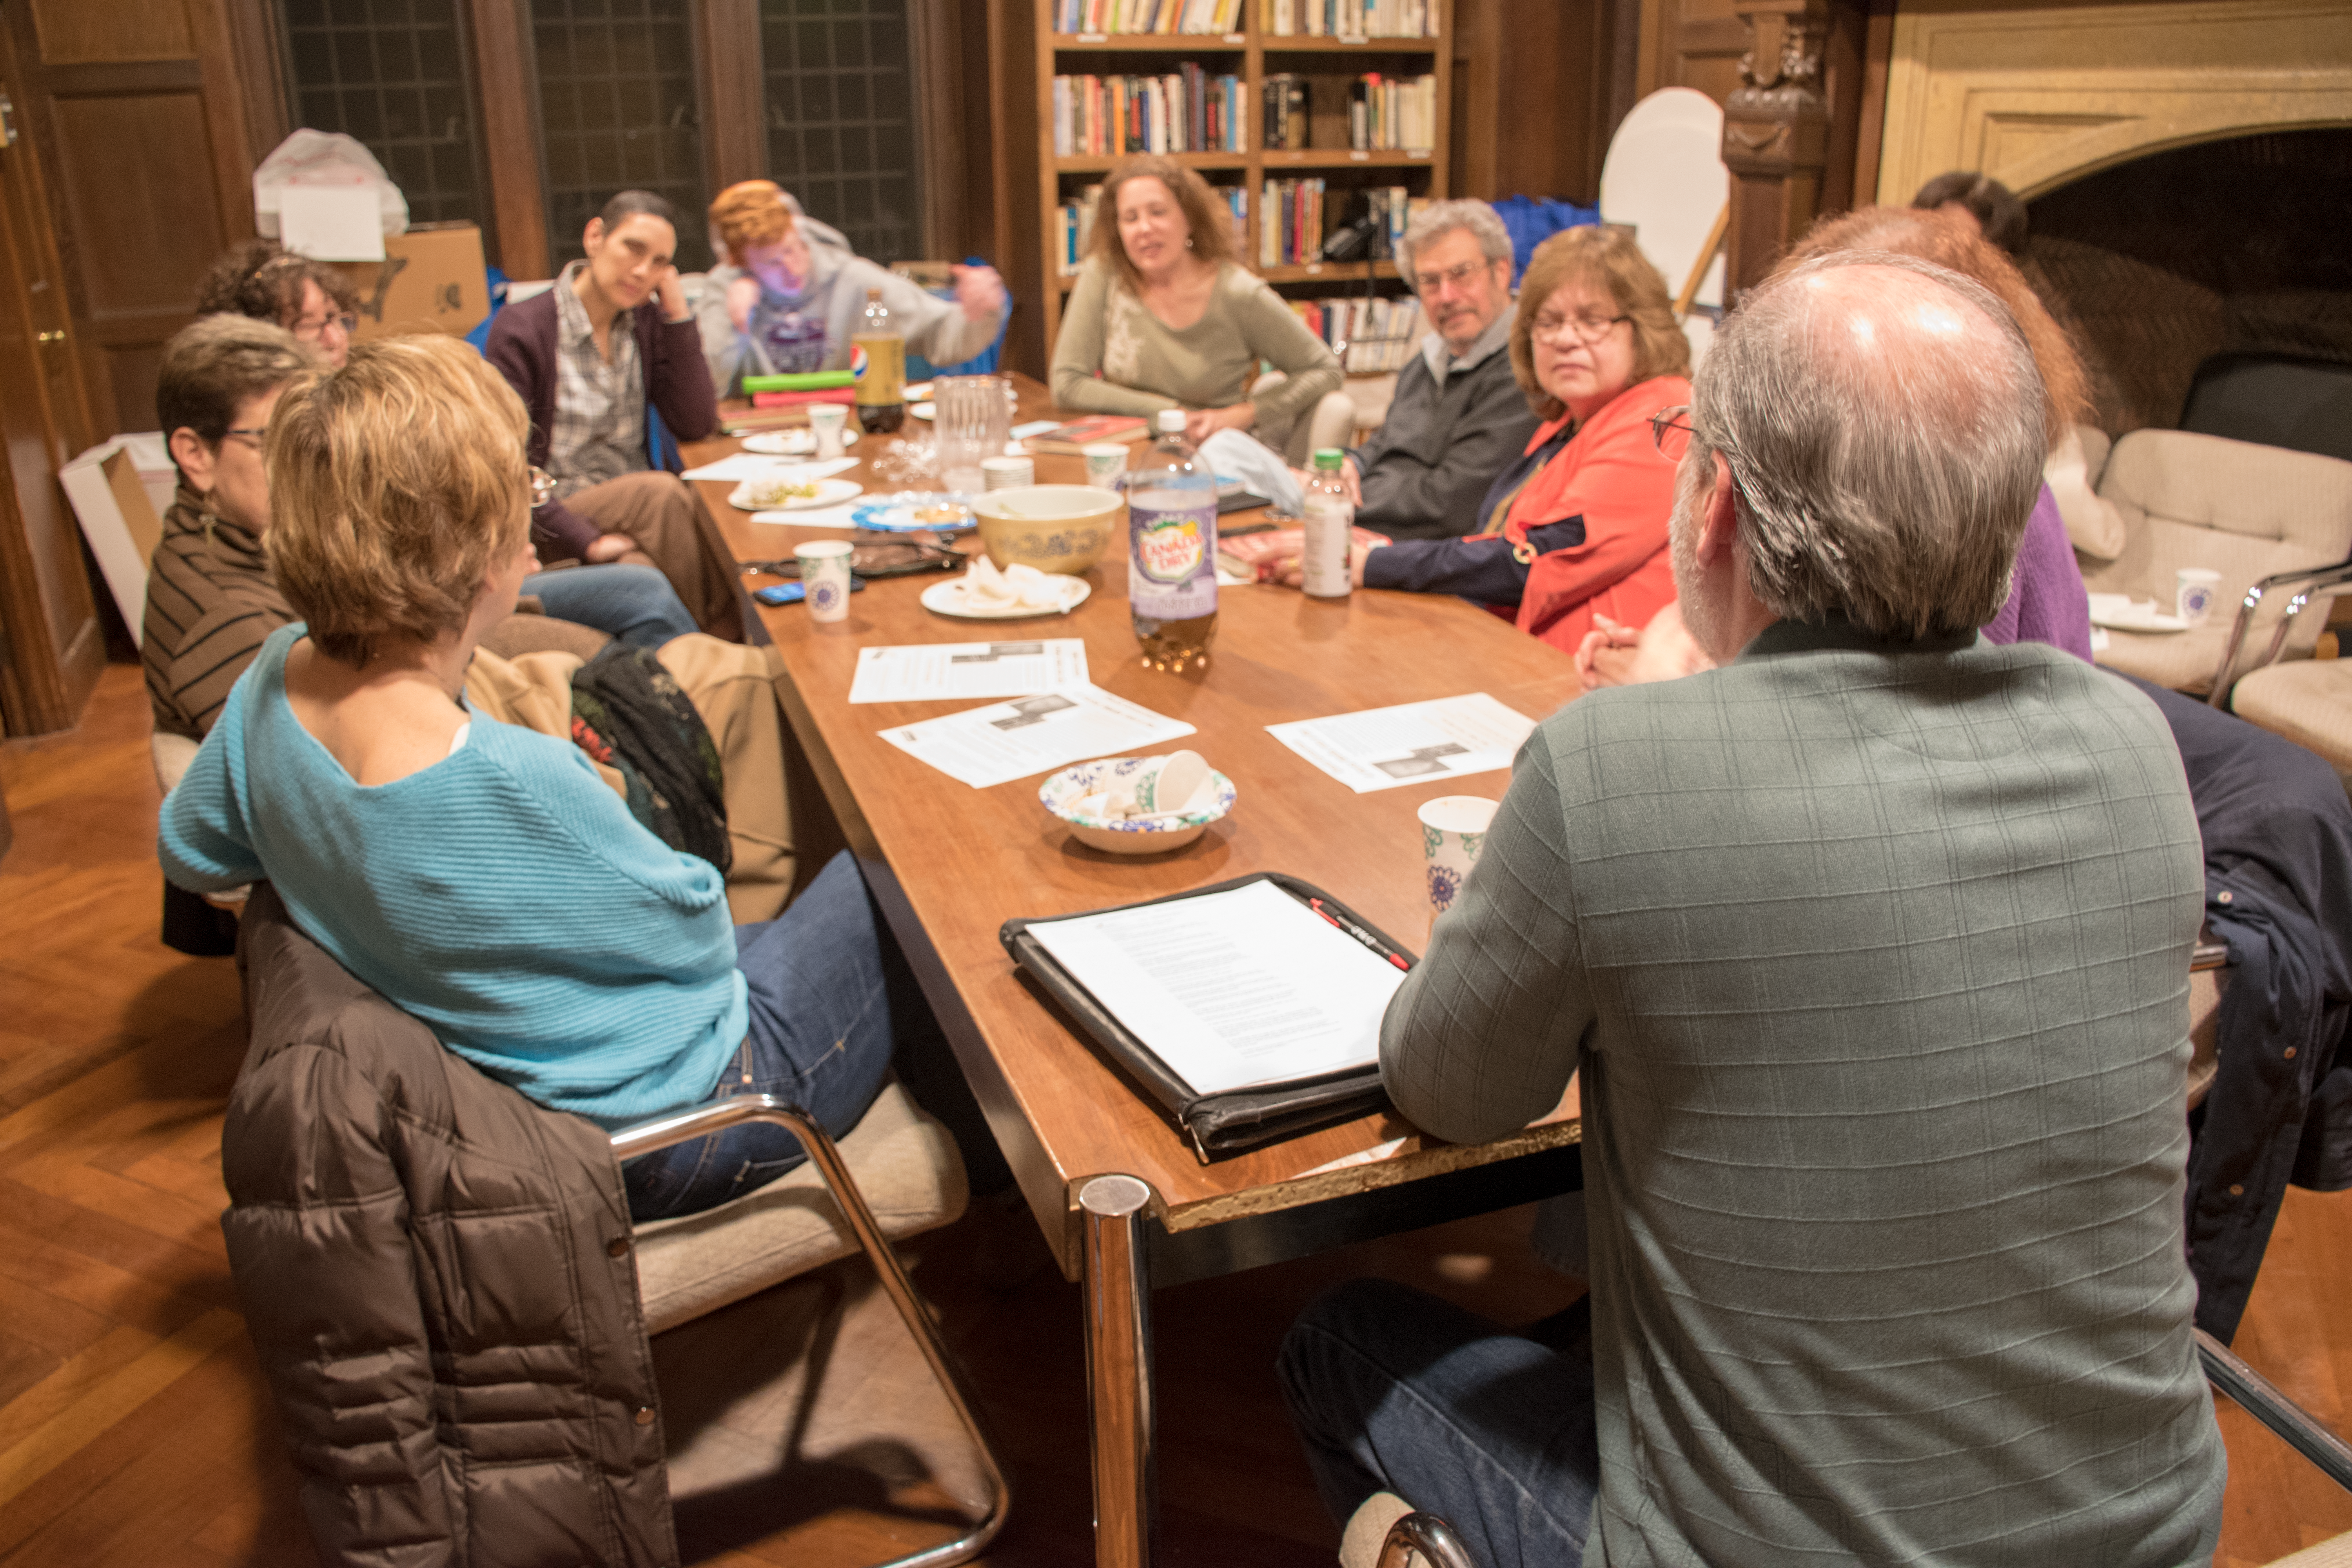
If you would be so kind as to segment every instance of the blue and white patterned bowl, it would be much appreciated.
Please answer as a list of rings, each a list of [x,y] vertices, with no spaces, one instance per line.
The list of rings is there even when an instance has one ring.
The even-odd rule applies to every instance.
[[[1136,855],[1159,853],[1181,847],[1200,837],[1207,826],[1229,814],[1234,804],[1237,791],[1225,774],[1211,770],[1209,803],[1196,811],[1147,821],[1108,820],[1076,812],[1076,803],[1102,790],[1107,784],[1133,774],[1148,759],[1130,756],[1077,764],[1051,775],[1040,787],[1039,797],[1049,812],[1068,825],[1078,841],[1108,853]]]

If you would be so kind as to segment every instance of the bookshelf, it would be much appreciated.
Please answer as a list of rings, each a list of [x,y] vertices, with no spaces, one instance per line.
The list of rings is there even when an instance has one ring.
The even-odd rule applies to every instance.
[[[1054,78],[1062,77],[1166,76],[1195,64],[1207,76],[1240,79],[1242,150],[1171,153],[1176,162],[1201,172],[1213,188],[1242,187],[1245,210],[1240,242],[1241,262],[1288,297],[1312,299],[1342,286],[1394,295],[1406,288],[1392,261],[1259,263],[1264,185],[1268,180],[1322,179],[1325,231],[1364,210],[1358,193],[1375,187],[1404,189],[1409,198],[1442,198],[1448,194],[1453,0],[1426,0],[1435,36],[1345,37],[1266,32],[1276,0],[1243,0],[1240,27],[1222,33],[1165,34],[1056,33],[1054,26],[1068,0],[1032,0],[1034,15],[1040,251],[1043,260],[1045,345],[1049,358],[1075,275],[1064,273],[1060,209],[1121,161],[1121,155],[1057,155]],[[1433,78],[1435,104],[1426,148],[1358,150],[1349,146],[1349,85],[1368,72],[1394,79]],[[1265,147],[1265,83],[1281,72],[1305,79],[1309,147],[1269,152]]]

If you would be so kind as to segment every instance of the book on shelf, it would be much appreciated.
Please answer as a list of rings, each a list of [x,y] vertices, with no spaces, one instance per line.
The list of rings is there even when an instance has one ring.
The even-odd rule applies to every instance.
[[[1318,177],[1265,180],[1261,195],[1258,264],[1263,267],[1295,265],[1319,260],[1324,237],[1325,181]]]
[[[1418,299],[1409,296],[1393,299],[1359,296],[1289,300],[1290,309],[1340,358],[1348,374],[1384,374],[1401,370],[1416,353],[1428,327]]]
[[[1267,151],[1300,151],[1312,147],[1308,91],[1306,78],[1296,72],[1283,72],[1267,76],[1263,82],[1262,144]]]
[[[1348,100],[1349,146],[1353,151],[1429,151],[1434,147],[1436,84],[1433,75],[1402,79],[1374,72],[1357,76],[1349,84]]]
[[[1243,79],[1230,74],[1211,76],[1199,63],[1185,61],[1175,70],[1160,76],[1062,75],[1051,80],[1051,104],[1055,154],[1058,157],[1118,156],[1131,153],[1170,153],[1247,151]]]
[[[1244,0],[1055,0],[1054,31],[1063,34],[1229,34],[1240,28]]]
[[[1260,0],[1260,32],[1274,37],[1302,36],[1348,38],[1436,37],[1437,14],[1433,0]]]
[[[1027,443],[1031,453],[1076,455],[1088,444],[1109,442],[1129,443],[1145,438],[1150,433],[1149,422],[1139,416],[1102,415],[1082,417],[1030,438]]]

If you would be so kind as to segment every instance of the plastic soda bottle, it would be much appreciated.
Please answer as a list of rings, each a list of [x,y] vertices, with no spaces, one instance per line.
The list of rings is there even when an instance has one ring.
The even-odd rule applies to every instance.
[[[860,429],[868,435],[896,433],[904,424],[905,347],[902,331],[883,301],[880,288],[869,288],[860,324],[852,340],[852,369],[855,375],[855,404]]]
[[[1351,593],[1349,563],[1354,510],[1346,491],[1341,472],[1343,452],[1335,448],[1321,448],[1313,452],[1314,475],[1305,488],[1303,508],[1302,591],[1310,597],[1345,600]]]
[[[1127,476],[1130,536],[1129,590],[1132,623],[1147,667],[1174,672],[1204,666],[1216,626],[1216,488],[1213,475],[1184,437],[1184,414],[1180,410],[1161,410],[1157,416],[1159,436],[1138,467]]]

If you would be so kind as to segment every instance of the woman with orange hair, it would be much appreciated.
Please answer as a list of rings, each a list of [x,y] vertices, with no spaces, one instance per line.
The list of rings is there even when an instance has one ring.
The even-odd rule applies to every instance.
[[[948,301],[828,240],[832,235],[812,236],[790,197],[771,181],[752,179],[727,187],[709,206],[710,236],[726,249],[730,263],[712,268],[696,308],[701,343],[718,396],[738,393],[742,375],[843,369],[850,363],[851,344],[870,290],[877,290],[904,335],[908,351],[942,365],[971,358],[993,342],[1008,313],[1007,297],[999,275],[991,267],[954,267],[955,300]]]

